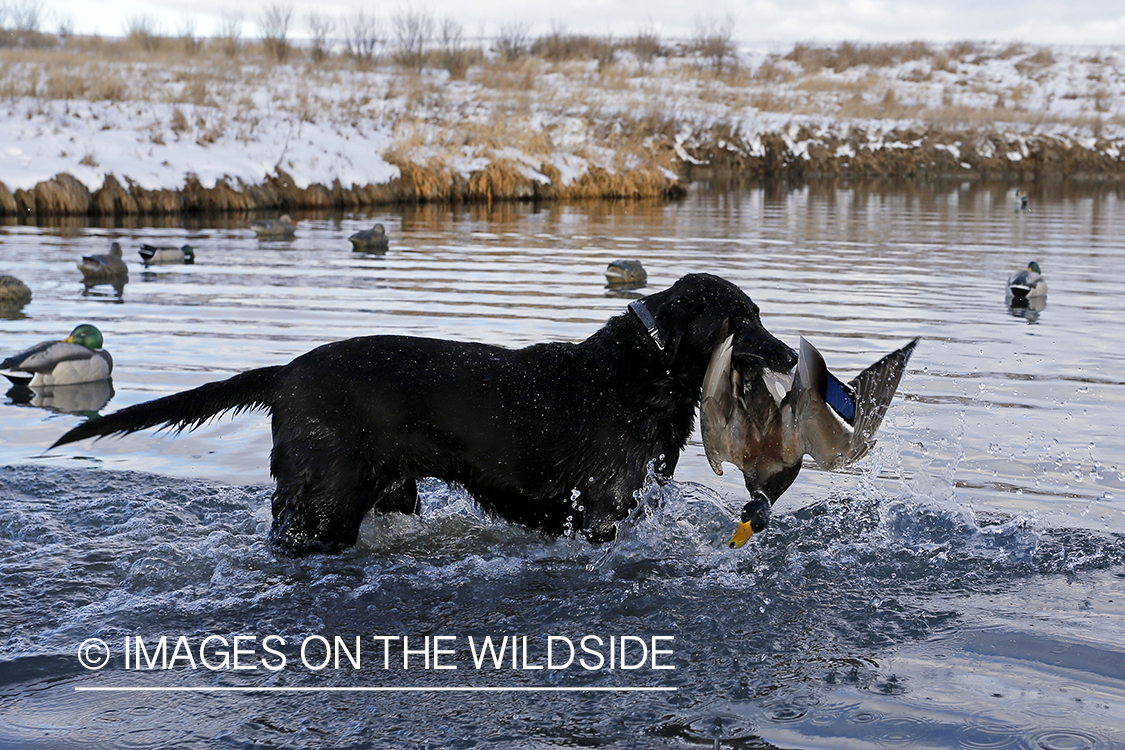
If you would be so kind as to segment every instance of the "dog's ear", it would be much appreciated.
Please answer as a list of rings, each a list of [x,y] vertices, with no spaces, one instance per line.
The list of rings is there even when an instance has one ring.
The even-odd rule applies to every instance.
[[[692,311],[689,301],[677,284],[663,291],[645,297],[640,300],[654,320],[663,350],[663,356],[670,361],[675,359],[685,335],[692,323]]]
[[[708,305],[706,297],[690,294],[670,295],[664,302],[657,317],[667,343],[665,355],[670,361],[679,355],[700,359],[705,362],[711,355],[715,347],[725,340],[734,328],[734,323],[727,314]]]

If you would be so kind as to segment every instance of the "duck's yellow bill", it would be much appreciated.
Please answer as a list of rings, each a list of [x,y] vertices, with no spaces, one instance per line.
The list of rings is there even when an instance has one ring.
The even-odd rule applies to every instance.
[[[745,521],[740,523],[735,533],[728,544],[729,548],[740,548],[751,538],[754,533],[751,522]]]

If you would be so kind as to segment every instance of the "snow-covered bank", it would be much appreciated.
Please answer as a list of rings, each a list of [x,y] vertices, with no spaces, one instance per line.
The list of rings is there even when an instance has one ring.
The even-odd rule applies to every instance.
[[[922,178],[1125,179],[1125,52],[1119,49],[1053,49],[962,44],[931,48],[887,45],[861,55],[865,48],[795,49],[784,55],[744,51],[737,65],[717,70],[699,57],[670,55],[645,62],[621,50],[612,61],[485,60],[454,81],[445,70],[405,71],[392,65],[363,67],[347,62],[272,64],[263,58],[231,59],[204,56],[92,54],[89,49],[5,50],[0,57],[0,214],[121,213],[346,206],[394,201],[650,196],[674,193],[699,176],[886,175]]]

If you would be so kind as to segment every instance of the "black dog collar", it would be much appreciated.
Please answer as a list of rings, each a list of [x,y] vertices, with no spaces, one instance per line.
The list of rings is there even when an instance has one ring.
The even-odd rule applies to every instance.
[[[634,300],[628,304],[629,310],[633,312],[645,328],[655,343],[659,350],[663,352],[665,348],[665,344],[663,337],[658,329],[655,319],[641,300]]]

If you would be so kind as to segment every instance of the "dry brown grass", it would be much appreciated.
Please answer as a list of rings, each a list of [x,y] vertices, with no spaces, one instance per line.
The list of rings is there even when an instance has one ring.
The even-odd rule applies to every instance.
[[[916,41],[902,44],[860,44],[849,42],[843,42],[833,47],[826,47],[807,44],[798,44],[784,58],[797,62],[808,72],[830,69],[838,73],[853,68],[864,66],[883,68],[906,62],[925,59],[933,57],[934,51],[926,42]]]

